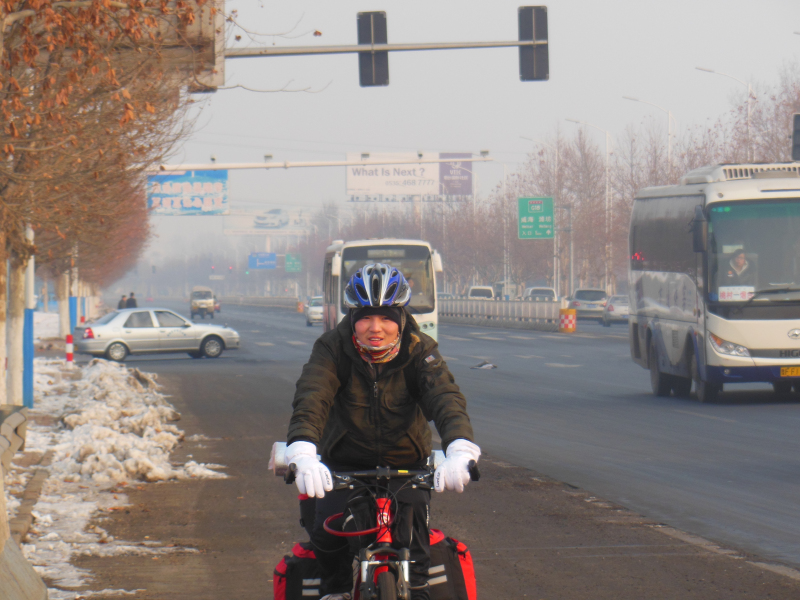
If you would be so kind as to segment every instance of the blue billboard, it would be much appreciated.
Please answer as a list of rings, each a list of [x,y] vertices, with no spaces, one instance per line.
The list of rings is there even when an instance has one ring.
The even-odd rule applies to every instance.
[[[152,215],[217,215],[228,214],[228,170],[217,170],[215,171],[186,171],[152,174],[148,176],[147,191],[147,203]]]
[[[277,269],[277,257],[276,253],[260,252],[258,253],[252,253],[248,255],[248,269]]]

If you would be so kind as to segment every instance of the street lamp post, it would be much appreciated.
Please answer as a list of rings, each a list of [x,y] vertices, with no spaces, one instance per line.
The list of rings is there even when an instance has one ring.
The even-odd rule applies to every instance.
[[[752,88],[751,84],[728,74],[711,69],[700,67],[696,67],[696,69],[705,72],[722,76],[727,77],[743,85],[748,88],[747,107],[747,136],[748,156],[748,160],[752,162],[754,160],[753,157],[751,137],[751,103],[753,96]]]
[[[610,186],[609,171],[610,143],[611,135],[608,131],[586,122],[572,119],[566,119],[567,121],[578,124],[584,125],[605,133],[606,139],[605,178],[605,259],[605,288],[607,293],[612,293],[609,274],[613,271],[612,256],[613,258],[613,247],[610,238]]]
[[[636,98],[635,97],[623,96],[624,99],[642,103],[655,107],[664,112],[668,115],[668,168],[671,172],[672,167],[671,154],[672,126],[673,115],[672,115],[671,111],[653,103]]]

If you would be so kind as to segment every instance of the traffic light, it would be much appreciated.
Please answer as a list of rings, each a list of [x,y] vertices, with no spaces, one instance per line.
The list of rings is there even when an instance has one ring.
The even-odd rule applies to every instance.
[[[211,267],[212,271],[216,268],[215,267],[213,264]]]
[[[800,161],[800,113],[793,114],[793,123],[792,146],[792,161]]]
[[[245,275],[249,275],[249,270],[246,270],[245,273]]]
[[[520,81],[545,81],[549,79],[549,47],[546,43],[541,45],[519,47],[520,75]],[[519,41],[548,42],[547,6],[524,6],[518,8]]]
[[[371,51],[359,52],[359,75],[361,87],[380,86],[388,86],[389,82],[388,59],[388,51]],[[358,44],[373,46],[388,43],[386,12],[362,12],[357,14],[357,34]]]
[[[233,267],[231,266],[229,266],[229,271],[232,271]]]

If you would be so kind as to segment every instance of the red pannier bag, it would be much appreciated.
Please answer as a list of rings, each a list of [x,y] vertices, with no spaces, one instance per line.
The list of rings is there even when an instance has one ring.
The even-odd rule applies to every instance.
[[[273,582],[274,600],[320,600],[320,574],[316,557],[310,543],[296,543],[291,553],[286,555],[275,568]]]
[[[477,593],[476,582],[472,557],[466,545],[452,538],[445,536],[440,530],[430,529],[430,545],[429,592],[431,600],[477,600]]]

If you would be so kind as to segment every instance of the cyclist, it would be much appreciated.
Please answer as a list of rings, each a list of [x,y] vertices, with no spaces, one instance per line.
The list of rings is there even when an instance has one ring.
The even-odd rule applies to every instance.
[[[319,337],[297,383],[287,438],[286,461],[296,465],[296,481],[299,492],[317,498],[315,520],[311,536],[321,571],[323,600],[349,600],[352,587],[352,554],[346,542],[323,531],[325,518],[343,512],[352,493],[346,490],[325,494],[333,489],[330,469],[346,471],[379,466],[401,469],[423,468],[432,450],[429,419],[434,422],[447,457],[434,474],[435,491],[453,490],[461,493],[469,481],[468,462],[479,459],[480,449],[473,441],[473,431],[466,409],[466,402],[433,339],[423,333],[405,307],[412,293],[403,274],[388,264],[368,264],[355,272],[344,289],[344,304],[351,310],[335,329]],[[429,536],[428,526],[430,491],[408,488],[397,493],[398,514],[410,505],[413,516],[413,533],[409,545],[412,563],[410,578],[412,600],[428,600]]]

